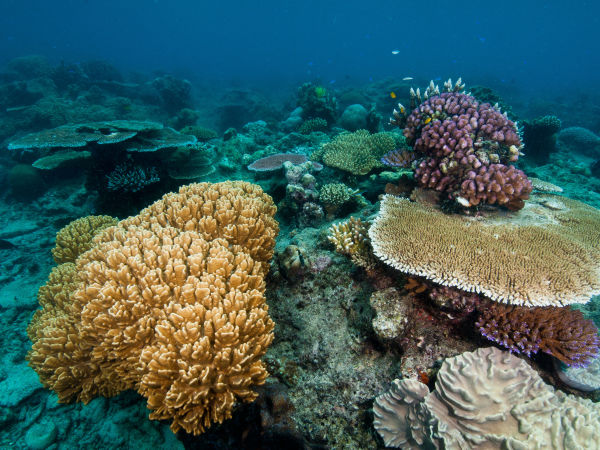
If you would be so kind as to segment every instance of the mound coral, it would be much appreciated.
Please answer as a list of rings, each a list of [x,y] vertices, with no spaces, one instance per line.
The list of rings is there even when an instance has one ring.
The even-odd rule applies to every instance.
[[[531,121],[523,121],[523,138],[525,145],[525,152],[527,159],[531,160],[540,165],[548,162],[550,154],[556,151],[556,135],[561,129],[561,120],[555,116],[550,115],[537,118]]]
[[[75,262],[78,256],[90,249],[93,245],[92,238],[105,228],[115,225],[119,220],[110,216],[102,215],[100,216],[87,216],[73,221],[59,231],[56,236],[56,244],[52,252],[55,261],[59,264],[67,262]]]
[[[211,424],[230,418],[235,401],[252,401],[256,396],[251,387],[265,382],[267,373],[260,359],[273,339],[273,326],[264,297],[265,279],[279,226],[273,217],[276,209],[271,199],[258,186],[242,182],[226,182],[215,184],[202,183],[182,187],[178,193],[168,194],[138,214],[102,231],[94,240],[94,246],[71,263],[62,264],[54,270],[39,294],[42,310],[36,313],[28,331],[33,344],[27,358],[45,386],[54,390],[62,402],[77,400],[88,402],[97,395],[112,396],[126,389],[134,389],[147,398],[151,418],[172,420],[171,430],[200,434]]]
[[[312,158],[319,159],[328,166],[337,168],[355,175],[367,175],[372,169],[381,165],[380,159],[385,154],[395,148],[396,144],[394,139],[390,133],[378,133],[371,135],[367,130],[359,130],[353,133],[341,133],[332,141],[323,145],[320,149],[313,153]]]
[[[555,307],[523,307],[489,302],[484,307],[480,307],[481,313],[476,326],[484,336],[516,353],[523,353],[529,356],[541,350],[553,356],[565,364],[570,366],[581,367],[590,362],[598,353],[600,342],[597,329],[591,320],[585,320],[581,311],[573,310],[568,307],[559,308]]]
[[[600,137],[588,129],[581,127],[569,127],[560,131],[557,136],[558,141],[562,143],[569,152],[581,153],[593,157],[598,157],[598,152],[600,148]]]
[[[444,361],[438,374],[434,392],[430,393],[425,385],[414,379],[395,380],[391,390],[377,398],[373,408],[375,416],[374,425],[387,446],[400,447],[408,449],[429,448],[463,449],[470,448],[520,448],[547,448],[556,449],[579,448],[596,448],[600,437],[600,405],[589,400],[567,395],[545,384],[538,374],[522,360],[513,355],[495,348],[481,348],[473,352],[468,352]]]
[[[498,210],[481,217],[446,215],[432,207],[389,195],[384,196],[379,213],[369,230],[373,251],[378,258],[402,272],[423,277],[435,283],[477,293],[499,302],[528,306],[562,306],[574,303],[586,303],[592,295],[600,293],[600,211],[572,199],[539,194],[520,211],[507,215]]]
[[[416,157],[420,159],[415,171],[415,177],[421,186],[446,193],[466,206],[473,206],[483,203],[504,205],[512,209],[520,209],[531,191],[531,185],[522,171],[507,163],[518,160],[521,143],[516,125],[497,109],[486,103],[481,104],[472,96],[456,92],[446,92],[429,98],[412,111],[406,120],[404,134],[409,144],[413,145]]]

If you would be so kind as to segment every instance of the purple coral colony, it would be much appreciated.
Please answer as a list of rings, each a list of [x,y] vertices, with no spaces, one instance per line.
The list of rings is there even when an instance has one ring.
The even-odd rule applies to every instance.
[[[599,399],[600,343],[592,297],[600,293],[600,211],[567,195],[556,185],[530,176],[529,150],[535,161],[550,161],[542,148],[556,146],[555,155],[577,153],[570,145],[579,141],[588,154],[600,148],[600,138],[584,128],[572,127],[562,131],[559,118],[548,116],[523,124],[496,95],[449,80],[441,88],[432,81],[424,90],[403,83],[409,107],[398,104],[388,124],[382,124],[380,111],[351,93],[338,100],[332,89],[306,82],[298,89],[296,109],[284,120],[247,92],[242,101],[228,97],[217,132],[199,125],[201,114],[194,110],[190,82],[164,76],[136,87],[151,94],[132,98],[125,110],[162,111],[163,116],[121,118],[119,113],[29,129],[10,138],[6,147],[18,161],[7,178],[15,198],[27,205],[21,213],[35,215],[46,206],[57,242],[43,277],[34,276],[39,308],[20,331],[30,367],[29,393],[15,402],[4,385],[7,404],[22,407],[21,416],[0,410],[0,423],[25,439],[27,445],[11,447],[8,435],[0,434],[1,448],[107,448],[104,428],[93,428],[110,416],[119,437],[140,426],[133,439],[158,448],[383,448],[387,446],[469,448],[464,442],[494,442],[490,447],[536,448],[520,432],[507,427],[463,427],[458,420],[428,416],[433,397],[443,398],[444,382],[456,371],[467,377],[478,368],[503,364],[499,376],[517,380],[506,389],[538,389],[544,382],[548,401],[580,402],[572,411],[583,418],[580,426],[539,424],[541,435],[551,430],[557,441],[586,436],[600,440],[600,430],[587,425],[600,417]],[[466,409],[488,411],[492,421],[511,414],[467,402],[497,395],[493,388],[472,380],[476,394],[458,385]],[[47,419],[32,426],[17,418],[43,409]],[[50,239],[41,235],[37,259],[50,259]],[[104,80],[100,85],[121,93],[129,84]],[[0,243],[12,250],[15,233],[7,228]],[[79,83],[90,88],[75,102],[90,98],[95,85],[85,77]],[[68,194],[61,192],[74,168],[80,169]],[[543,379],[524,382],[519,377],[533,368]],[[247,109],[265,115],[265,121],[250,116],[236,117]],[[57,407],[49,389],[63,402],[77,402]],[[0,370],[0,387],[12,379]],[[137,390],[138,398],[120,393],[128,389]],[[160,106],[140,106],[150,97]],[[384,97],[385,112],[392,109],[390,98]],[[462,443],[454,446],[444,430]],[[484,363],[474,355],[488,355]]]
[[[453,92],[439,93],[432,84],[426,92],[428,98],[417,106],[407,118],[395,110],[393,123],[400,126],[405,124],[404,135],[414,149],[414,157],[418,159],[415,170],[415,178],[422,187],[446,193],[465,206],[474,206],[483,203],[503,205],[513,209],[520,209],[532,190],[531,183],[523,172],[510,164],[518,160],[521,142],[516,125],[496,108],[488,103],[479,103],[473,96],[456,91],[465,87],[458,82]],[[394,165],[393,154],[384,156],[382,160],[384,164]],[[412,94],[415,101],[421,97],[413,89]]]

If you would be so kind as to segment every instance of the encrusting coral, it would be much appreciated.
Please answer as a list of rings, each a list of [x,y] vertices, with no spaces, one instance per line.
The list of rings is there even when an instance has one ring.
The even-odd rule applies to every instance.
[[[78,256],[91,248],[93,244],[92,240],[94,236],[104,229],[117,224],[118,219],[110,216],[102,215],[100,216],[88,216],[77,219],[73,221],[59,231],[56,237],[56,245],[52,252],[55,261],[59,264],[67,262],[74,262]]]
[[[597,448],[600,437],[600,406],[586,399],[567,395],[544,383],[540,376],[524,361],[509,353],[490,347],[462,354],[444,361],[438,374],[434,392],[430,393],[425,385],[414,379],[395,380],[391,390],[377,398],[373,408],[375,417],[374,426],[383,439],[386,446],[409,449],[428,448],[463,449],[470,448],[500,449],[505,448],[521,449],[534,448],[568,449],[577,448]]]
[[[174,433],[182,428],[189,433],[199,434],[212,424],[230,418],[236,401],[252,401],[257,395],[251,388],[266,381],[267,372],[260,359],[272,341],[274,324],[270,318],[264,296],[266,274],[278,231],[273,200],[257,186],[243,181],[214,184],[204,183],[185,186],[176,193],[168,194],[138,214],[102,231],[94,241],[94,246],[72,263],[63,264],[54,269],[47,284],[40,289],[39,298],[43,309],[36,313],[28,331],[33,343],[28,359],[43,384],[56,392],[61,402],[77,400],[87,402],[98,395],[112,396],[126,389],[135,389],[148,399],[151,419],[171,419]]]
[[[369,234],[375,255],[384,262],[405,273],[422,277],[439,284],[477,293],[499,302],[528,306],[562,306],[574,303],[586,303],[592,295],[600,293],[600,211],[575,200],[549,195],[538,195],[519,212],[508,215],[491,212],[485,217],[447,215],[432,207],[387,194],[382,200],[379,214],[369,229]]]

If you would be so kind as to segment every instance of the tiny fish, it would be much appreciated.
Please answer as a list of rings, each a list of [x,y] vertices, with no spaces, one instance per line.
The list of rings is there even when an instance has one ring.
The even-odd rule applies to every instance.
[[[401,52],[398,50],[392,50],[392,54],[395,55],[399,54]]]
[[[401,80],[405,81],[409,81],[413,80],[413,77],[412,77],[406,76],[408,77],[405,77]]]
[[[389,92],[391,93],[389,94],[392,99],[395,99],[396,97],[396,96],[395,92],[391,91],[393,92]]]
[[[426,125],[431,122],[432,118],[431,117],[427,117],[424,121],[423,123]]]

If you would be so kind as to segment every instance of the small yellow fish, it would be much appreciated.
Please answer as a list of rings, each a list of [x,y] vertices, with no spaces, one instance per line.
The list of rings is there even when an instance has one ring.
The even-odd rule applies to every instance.
[[[395,93],[396,92],[391,91],[393,92],[389,92],[391,93],[389,94],[392,99],[395,99],[397,97]]]
[[[422,122],[426,125],[431,122],[432,118],[430,117],[428,117]]]
[[[413,80],[413,77],[412,77],[406,76],[408,77],[405,77],[401,80],[405,81],[409,81]]]

